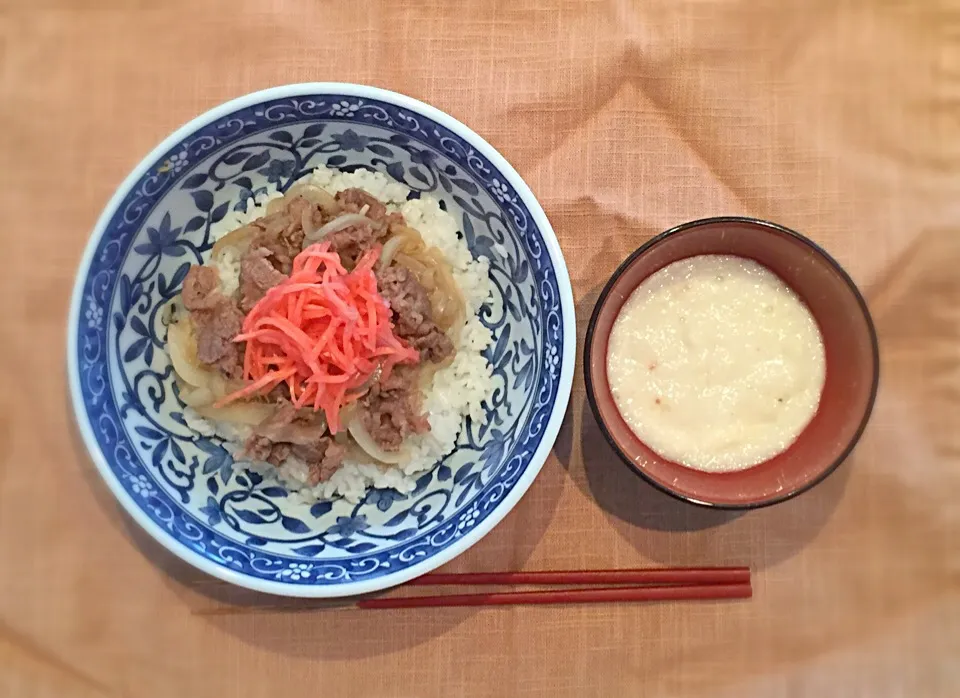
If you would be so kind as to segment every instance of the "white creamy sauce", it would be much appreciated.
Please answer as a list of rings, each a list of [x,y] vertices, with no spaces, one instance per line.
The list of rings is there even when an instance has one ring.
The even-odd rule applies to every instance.
[[[643,442],[664,458],[701,471],[719,472],[742,470],[767,460],[787,449],[811,420],[817,410],[825,379],[825,353],[820,331],[809,309],[783,281],[757,262],[736,256],[704,255],[673,262],[644,280],[624,305],[611,331],[607,361],[609,381],[615,403],[629,426]]]

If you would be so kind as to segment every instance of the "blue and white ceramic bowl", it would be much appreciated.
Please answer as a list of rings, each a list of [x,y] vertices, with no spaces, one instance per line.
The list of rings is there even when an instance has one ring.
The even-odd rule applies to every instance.
[[[482,138],[450,116],[413,99],[379,89],[345,84],[302,84],[271,89],[233,100],[196,118],[165,140],[136,167],[107,205],[88,244],[75,285],[69,322],[68,361],[73,403],[85,443],[108,486],[136,522],[177,556],[218,578],[257,590],[290,596],[332,597],[365,593],[398,584],[438,567],[476,542],[507,514],[535,479],[555,439],[570,395],[575,351],[574,307],[568,275],[556,237],[541,207],[515,170]],[[480,315],[496,339],[488,353],[496,385],[484,425],[467,423],[455,451],[420,479],[411,495],[372,489],[360,504],[329,500],[308,506],[254,472],[234,470],[228,452],[215,440],[199,439],[185,426],[163,346],[164,332],[157,312],[179,289],[190,264],[199,262],[210,245],[210,226],[270,182],[283,188],[319,164],[345,169],[365,167],[384,171],[413,190],[437,196],[457,220],[473,254],[488,256],[496,294]]]

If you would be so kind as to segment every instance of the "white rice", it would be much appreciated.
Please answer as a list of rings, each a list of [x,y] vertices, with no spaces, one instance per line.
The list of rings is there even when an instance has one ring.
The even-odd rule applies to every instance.
[[[474,259],[458,234],[456,221],[430,196],[407,200],[410,189],[381,173],[360,169],[351,173],[320,167],[303,179],[332,193],[355,187],[365,190],[387,205],[390,210],[400,211],[410,226],[418,230],[426,243],[439,249],[450,264],[467,306],[469,318],[459,338],[455,357],[451,364],[437,372],[423,393],[423,407],[431,428],[428,433],[407,437],[403,449],[408,458],[402,465],[389,466],[349,460],[327,481],[313,487],[307,485],[307,467],[300,461],[291,457],[278,469],[269,464],[237,460],[235,467],[253,469],[278,479],[292,492],[298,492],[307,500],[340,496],[351,502],[359,501],[369,487],[391,488],[405,494],[414,488],[418,474],[430,469],[445,455],[453,450],[466,416],[478,421],[484,420],[483,402],[492,394],[491,366],[481,354],[492,342],[491,332],[478,321],[477,312],[492,292],[488,260],[483,257]],[[225,447],[238,457],[251,428],[206,420],[189,407],[183,414],[187,425],[201,436],[216,436],[223,439]],[[217,238],[266,214],[266,204],[282,195],[273,188],[247,203],[246,211],[233,211],[219,223],[213,233]],[[225,293],[232,293],[239,285],[240,259],[234,252],[225,252],[215,261]]]

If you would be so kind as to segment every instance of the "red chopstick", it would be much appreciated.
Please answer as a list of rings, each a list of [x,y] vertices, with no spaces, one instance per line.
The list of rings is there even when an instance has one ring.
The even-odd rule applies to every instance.
[[[549,604],[617,602],[641,602],[683,600],[709,600],[751,598],[752,589],[749,583],[730,584],[596,588],[542,591],[508,592],[499,593],[369,599],[358,601],[357,607],[363,609],[395,609],[437,607]]]
[[[748,567],[715,567],[711,568],[680,568],[568,571],[499,572],[487,573],[429,573],[410,581],[407,585],[580,585],[605,584],[648,584],[659,585],[672,584],[701,585],[750,583],[750,571]]]
[[[613,570],[557,571],[471,573],[431,573],[411,581],[408,585],[457,585],[476,586],[499,585],[587,585],[586,588],[551,590],[367,599],[356,602],[357,607],[364,609],[388,609],[432,607],[621,602],[750,598],[752,594],[749,567],[716,567],[710,568],[637,569]],[[595,586],[613,584],[630,586]]]

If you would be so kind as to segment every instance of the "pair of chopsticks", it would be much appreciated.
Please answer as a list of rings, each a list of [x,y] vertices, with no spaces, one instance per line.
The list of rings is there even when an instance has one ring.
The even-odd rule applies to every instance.
[[[427,574],[406,584],[416,586],[579,586],[588,588],[580,588],[367,599],[357,601],[357,607],[363,609],[389,609],[466,606],[519,605],[690,600],[749,599],[752,595],[749,567],[718,567],[714,568],[694,568],[475,573],[450,574],[446,573]]]

